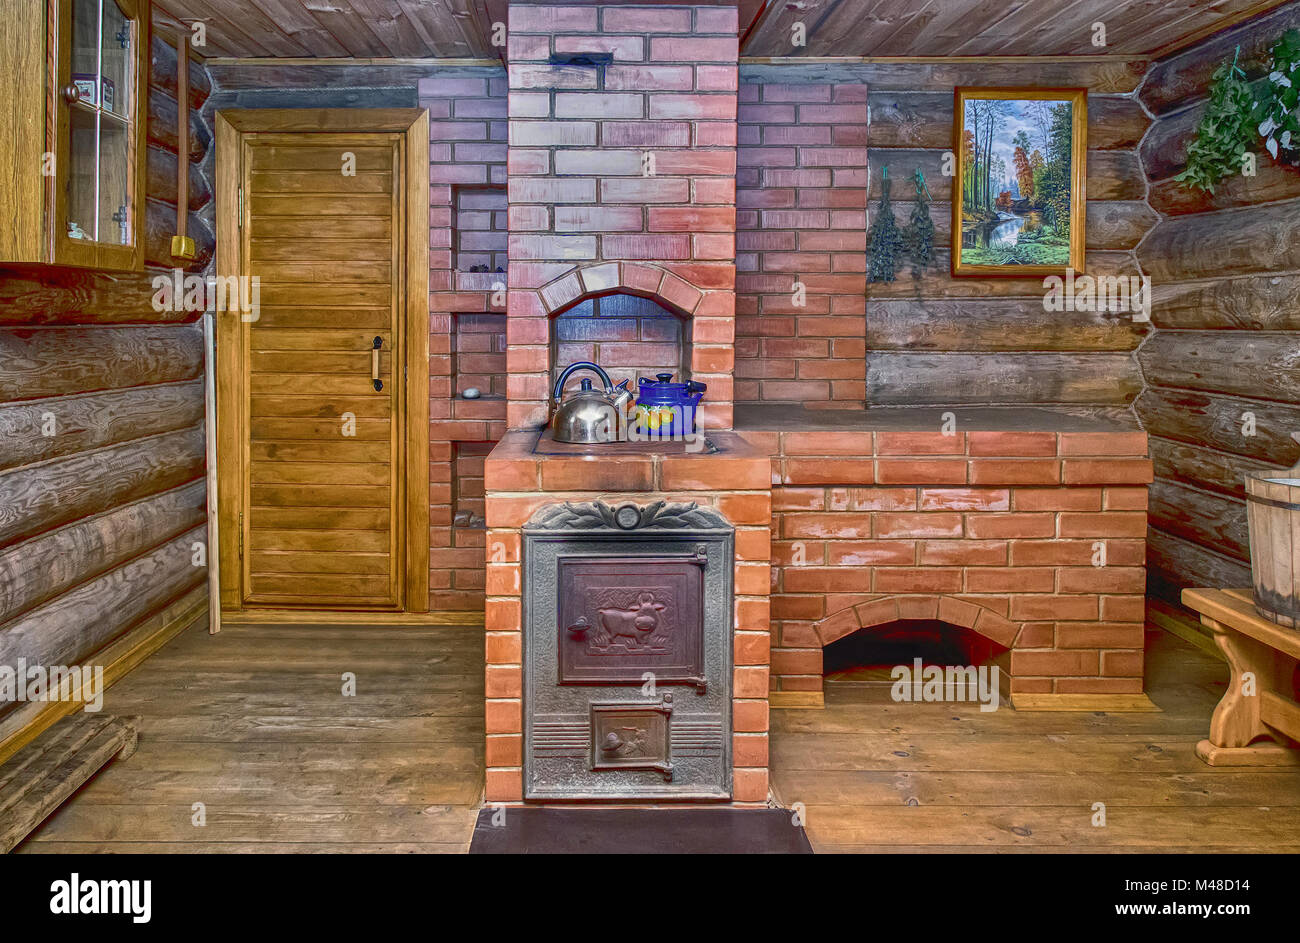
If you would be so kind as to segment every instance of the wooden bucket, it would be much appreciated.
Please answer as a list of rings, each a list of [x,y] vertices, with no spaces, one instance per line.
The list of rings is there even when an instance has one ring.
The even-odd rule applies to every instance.
[[[1300,630],[1300,463],[1290,470],[1270,475],[1246,475],[1247,509],[1255,608],[1260,614],[1283,626]],[[1300,432],[1292,435],[1300,442]]]

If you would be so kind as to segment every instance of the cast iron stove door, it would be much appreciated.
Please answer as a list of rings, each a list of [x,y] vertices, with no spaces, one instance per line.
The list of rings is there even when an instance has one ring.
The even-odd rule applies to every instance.
[[[559,640],[559,684],[642,684],[648,671],[658,683],[683,682],[703,686],[702,591],[707,555],[702,552],[688,556],[602,557],[560,556],[558,562],[562,635]]]
[[[730,732],[733,530],[717,512],[691,505],[624,505],[617,509],[598,504],[544,507],[525,528],[525,797],[532,799],[600,799],[729,798],[731,786]]]

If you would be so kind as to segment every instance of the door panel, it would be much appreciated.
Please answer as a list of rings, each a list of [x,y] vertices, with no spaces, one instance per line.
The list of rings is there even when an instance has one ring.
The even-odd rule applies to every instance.
[[[403,221],[402,135],[384,133],[328,134],[247,134],[244,139],[242,175],[247,213],[242,234],[244,272],[260,278],[260,316],[244,326],[244,427],[243,604],[250,606],[301,606],[386,609],[401,608],[403,597],[403,382],[396,382],[404,356],[402,322]],[[379,341],[378,376],[383,388],[375,390],[372,371],[375,338]]]

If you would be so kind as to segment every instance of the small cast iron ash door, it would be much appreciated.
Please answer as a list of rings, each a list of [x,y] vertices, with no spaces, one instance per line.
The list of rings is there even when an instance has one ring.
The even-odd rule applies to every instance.
[[[723,799],[731,796],[730,722],[733,528],[718,512],[691,504],[610,505],[558,504],[541,509],[524,528],[525,794],[528,799]]]

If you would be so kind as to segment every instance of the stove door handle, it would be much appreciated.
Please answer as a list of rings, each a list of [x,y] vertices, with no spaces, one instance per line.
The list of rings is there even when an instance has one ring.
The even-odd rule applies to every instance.
[[[586,617],[579,617],[575,622],[567,627],[567,630],[574,639],[581,639],[592,626]]]

